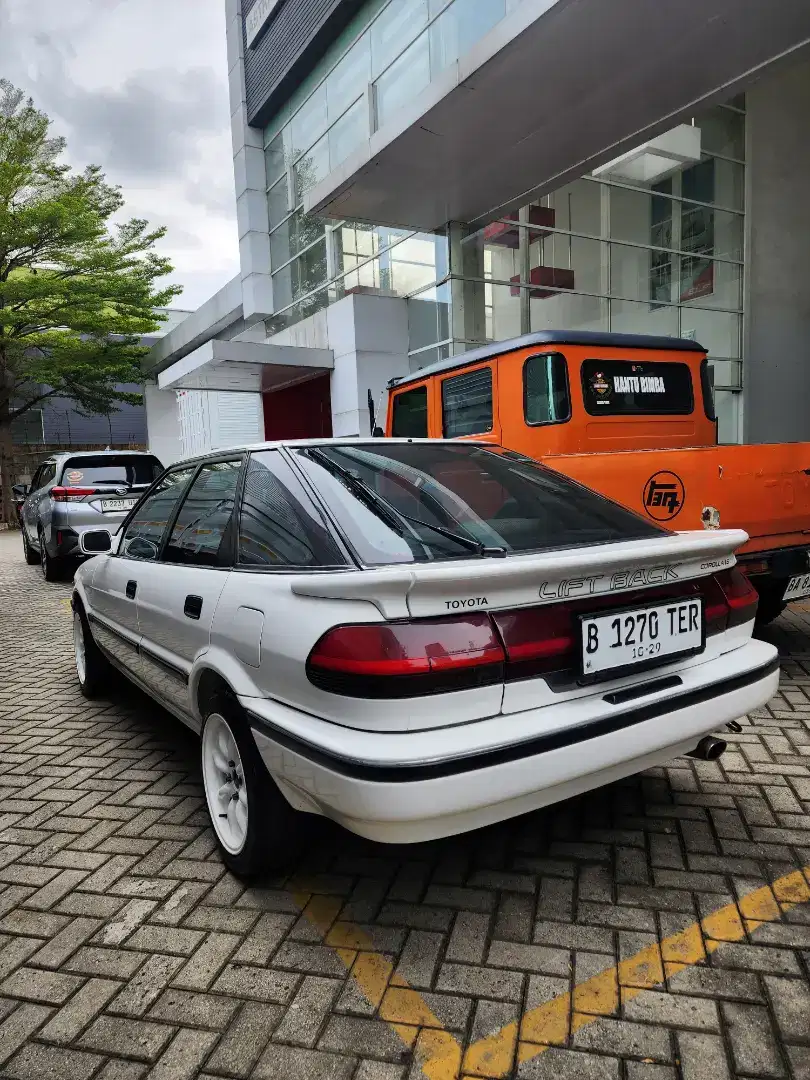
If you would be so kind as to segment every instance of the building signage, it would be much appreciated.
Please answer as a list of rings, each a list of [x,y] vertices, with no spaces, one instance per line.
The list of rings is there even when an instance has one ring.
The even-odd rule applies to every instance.
[[[281,5],[282,0],[256,0],[245,19],[246,45],[251,48],[258,37]]]

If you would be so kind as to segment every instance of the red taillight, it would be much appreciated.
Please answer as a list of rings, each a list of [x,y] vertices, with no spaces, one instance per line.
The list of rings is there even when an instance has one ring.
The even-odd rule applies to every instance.
[[[409,622],[342,626],[328,631],[313,648],[307,663],[308,678],[319,688],[355,697],[410,697],[448,690],[474,687],[503,681],[504,651],[488,615],[479,613],[447,618],[414,620]]]
[[[558,605],[534,607],[493,613],[492,618],[503,640],[507,657],[507,679],[523,678],[575,666],[577,658],[573,608],[568,603]]]
[[[55,501],[64,502],[74,498],[81,498],[92,495],[97,494],[97,489],[93,488],[65,487],[57,486],[51,489],[51,496]]]
[[[727,626],[730,628],[750,621],[755,618],[758,602],[758,593],[747,577],[737,566],[715,575],[715,580],[722,591],[729,609]]]

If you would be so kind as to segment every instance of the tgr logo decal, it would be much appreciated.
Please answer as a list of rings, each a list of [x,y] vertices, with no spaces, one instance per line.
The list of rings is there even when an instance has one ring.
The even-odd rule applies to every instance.
[[[685,500],[685,486],[678,475],[669,471],[659,471],[649,478],[644,488],[643,497],[643,503],[646,513],[653,519],[658,521],[667,522],[676,517],[682,508]]]

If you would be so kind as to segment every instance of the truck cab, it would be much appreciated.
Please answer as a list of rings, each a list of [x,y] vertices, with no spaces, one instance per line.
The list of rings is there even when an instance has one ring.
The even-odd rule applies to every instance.
[[[737,555],[758,589],[760,623],[774,619],[789,601],[810,597],[810,443],[719,446],[706,349],[692,340],[581,331],[544,331],[461,354],[389,383],[386,435],[468,439],[497,443],[557,470],[675,531],[723,528],[743,528],[750,538]]]
[[[529,456],[717,445],[717,430],[706,350],[695,341],[673,338],[604,333],[543,331],[461,354],[390,383],[386,433],[393,436],[467,438],[497,442]]]

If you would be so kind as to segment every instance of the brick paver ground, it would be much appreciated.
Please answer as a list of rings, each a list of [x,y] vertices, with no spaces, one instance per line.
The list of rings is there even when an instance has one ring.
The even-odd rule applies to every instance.
[[[198,1076],[271,1080],[421,1080],[420,1048],[432,1034],[411,1032],[410,1049],[380,1015],[379,999],[368,1002],[345,965],[365,966],[367,990],[377,961],[362,949],[377,949],[462,1045],[473,1042],[761,885],[810,864],[810,617],[796,609],[771,632],[784,654],[782,690],[767,708],[749,719],[720,764],[683,759],[547,811],[446,842],[391,849],[361,841],[326,823],[315,823],[312,849],[288,875],[247,890],[223,868],[206,821],[194,737],[147,699],[124,685],[110,702],[87,703],[76,689],[70,640],[69,585],[48,586],[21,560],[19,534],[0,533],[0,1074],[15,1080],[176,1080]],[[730,1076],[810,1078],[810,905],[799,905],[778,921],[766,923],[659,986],[615,1001],[597,1021],[560,1036],[556,1047],[513,1068],[520,1077],[608,1080],[720,1080]],[[343,952],[323,943],[323,923],[336,918]],[[300,916],[307,899],[320,920]],[[454,1072],[434,1072],[431,1080],[448,1080]]]

